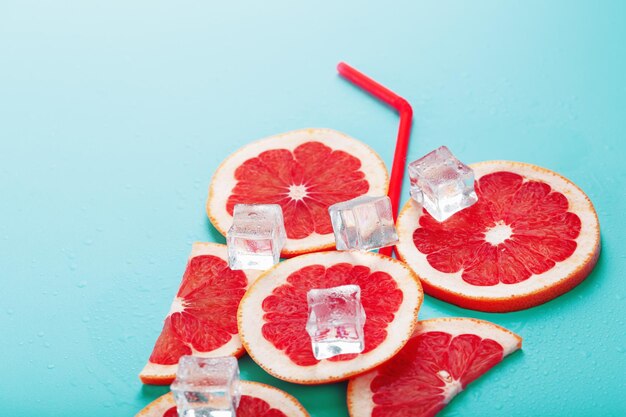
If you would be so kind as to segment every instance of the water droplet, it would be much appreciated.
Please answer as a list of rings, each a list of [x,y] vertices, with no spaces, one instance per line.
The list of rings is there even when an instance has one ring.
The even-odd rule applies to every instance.
[[[42,331],[41,331],[37,333],[37,336],[41,338],[42,337],[44,336],[44,332]]]
[[[46,368],[51,370],[55,368],[55,365],[54,364],[50,364],[47,366],[48,367]]]
[[[93,244],[93,240],[91,239],[86,239],[84,242],[85,245],[88,246],[92,245]]]
[[[79,282],[75,285],[79,288],[85,288],[87,286],[87,282],[84,280]]]
[[[12,315],[14,312],[15,311],[11,309],[7,309],[6,312],[7,315]]]

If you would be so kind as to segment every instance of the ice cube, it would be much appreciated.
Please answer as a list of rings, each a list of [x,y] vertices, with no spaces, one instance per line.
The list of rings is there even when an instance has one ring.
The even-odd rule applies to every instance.
[[[410,193],[412,198],[423,206],[433,218],[440,222],[445,220],[457,212],[474,204],[478,199],[474,189],[474,174],[472,169],[457,159],[446,146],[442,146],[419,159],[409,164],[409,172],[411,188]]]
[[[192,356],[182,356],[179,362],[176,378],[170,387],[177,405],[177,412],[180,417],[235,417],[241,394],[238,363],[234,356],[210,358],[203,358]]]
[[[311,338],[312,348],[315,358],[319,360],[329,358],[337,355],[362,352],[364,348],[364,327],[366,315],[360,300],[360,287],[356,285],[345,285],[336,287],[321,289],[312,289],[307,292],[308,312],[308,318],[306,329]]]
[[[280,254],[286,239],[282,209],[280,205],[274,204],[238,204],[234,206],[233,223],[227,234],[228,256],[230,269],[250,269],[263,270],[268,269],[279,262]]]
[[[370,250],[392,245],[398,242],[398,237],[394,223],[390,199],[386,196],[362,196],[329,206],[329,211],[334,232],[337,250],[347,250],[351,249]]]

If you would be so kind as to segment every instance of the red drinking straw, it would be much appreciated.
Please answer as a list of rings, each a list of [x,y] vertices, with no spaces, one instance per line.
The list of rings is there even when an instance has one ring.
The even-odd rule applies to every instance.
[[[339,74],[364,90],[395,109],[399,114],[400,120],[394,157],[391,173],[388,196],[390,197],[394,219],[396,220],[399,206],[408,148],[410,137],[412,121],[412,108],[408,101],[362,73],[345,63],[341,62],[336,66]],[[391,256],[393,247],[385,247],[378,252],[387,256]]]

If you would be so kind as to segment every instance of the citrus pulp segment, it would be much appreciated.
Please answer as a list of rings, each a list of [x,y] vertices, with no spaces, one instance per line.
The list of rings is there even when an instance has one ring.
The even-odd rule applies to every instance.
[[[590,200],[576,185],[554,172],[529,164],[505,161],[491,161],[471,165],[475,173],[475,186],[479,199],[474,205],[457,213],[442,223],[436,221],[411,199],[404,207],[397,221],[399,240],[397,247],[399,255],[419,276],[426,293],[435,297],[462,307],[491,312],[503,312],[524,309],[546,302],[570,290],[582,281],[593,269],[600,252],[600,235],[598,218]]]
[[[284,261],[259,277],[244,295],[238,311],[239,334],[246,349],[255,362],[272,375],[287,381],[303,384],[316,384],[342,380],[366,371],[388,360],[404,345],[410,336],[417,320],[417,314],[423,298],[422,289],[416,276],[405,264],[385,256],[367,252],[336,252],[332,251],[304,255]],[[354,283],[360,287],[362,304],[366,314],[364,330],[365,348],[361,354],[341,355],[317,361],[313,355],[310,338],[306,331],[307,313],[307,292],[314,288],[330,288]]]
[[[216,171],[211,182],[206,208],[208,215],[215,228],[225,235],[231,225],[234,204],[278,204],[282,207],[287,235],[287,240],[281,255],[288,257],[303,253],[334,248],[334,236],[327,208],[334,203],[348,200],[365,194],[379,196],[387,195],[388,179],[386,167],[378,155],[370,147],[336,130],[316,128],[297,130],[269,137],[245,146],[226,159]]]
[[[249,284],[259,275],[258,271],[233,271],[228,267],[226,246],[213,243],[194,243],[180,287],[167,316],[161,333],[156,342],[151,356],[139,376],[143,383],[163,385],[170,384],[174,379],[179,358],[184,355],[194,355],[203,357],[236,356],[243,354],[243,348],[237,332],[236,313],[239,302]]]
[[[372,371],[349,380],[347,401],[350,417],[429,417],[435,415],[461,391],[470,383],[502,360],[503,358],[521,347],[521,338],[506,329],[486,321],[464,318],[441,318],[419,322],[412,337],[399,353],[389,361]]]
[[[241,381],[241,398],[239,406],[237,409],[237,417],[309,417],[309,415],[299,402],[292,396],[281,390],[264,384],[248,381]],[[170,392],[158,398],[149,404],[136,415],[136,417],[178,417],[176,406],[172,393]]]

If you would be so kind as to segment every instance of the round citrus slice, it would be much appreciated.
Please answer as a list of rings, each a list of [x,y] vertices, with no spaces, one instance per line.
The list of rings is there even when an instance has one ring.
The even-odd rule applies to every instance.
[[[233,209],[236,204],[278,204],[282,207],[287,237],[282,253],[283,257],[333,248],[335,243],[333,231],[328,211],[330,205],[366,194],[373,195],[386,195],[388,183],[387,169],[379,156],[368,146],[342,133],[328,129],[302,129],[270,137],[245,146],[226,159],[216,171],[211,182],[207,204],[207,213],[214,226],[225,235],[232,222]]]
[[[371,369],[392,357],[408,340],[417,321],[417,314],[423,298],[421,287],[415,274],[403,263],[381,255],[365,252],[322,252],[301,256],[282,262],[258,278],[245,294],[238,311],[239,334],[246,349],[255,362],[272,375],[287,381],[303,384],[317,384],[342,380]],[[308,309],[307,294],[310,289],[330,288],[350,284],[359,285],[362,306],[366,314],[364,329],[364,351],[359,354],[344,354],[321,360],[314,357],[310,338],[306,330]]]
[[[435,220],[413,200],[408,201],[397,221],[399,240],[397,247],[400,257],[417,273],[427,294],[462,307],[489,312],[505,312],[528,308],[548,301],[570,290],[584,280],[594,267],[600,252],[600,233],[597,215],[589,198],[573,183],[552,171],[529,164],[505,161],[491,161],[471,165],[475,173],[475,188],[479,201],[440,223]]]
[[[478,378],[508,355],[521,347],[521,338],[506,329],[486,321],[464,318],[441,318],[430,320],[420,321],[412,337],[400,352],[388,362],[373,371],[357,377],[349,382],[347,400],[350,417],[425,417],[434,416],[471,382]]]
[[[148,362],[140,373],[140,379],[147,384],[167,385],[171,383],[175,377],[179,358],[184,355],[192,355],[204,357],[239,356],[243,353],[243,348],[237,332],[236,315],[238,305],[248,286],[259,275],[258,271],[233,271],[228,267],[226,246],[213,243],[194,243],[190,257],[180,287],[167,316],[161,333],[157,340]]]
[[[246,381],[241,381],[241,397],[239,405],[237,409],[237,417],[308,417],[309,415],[299,402],[292,396],[281,390],[261,383]],[[158,398],[149,404],[136,415],[136,417],[178,417],[176,406],[172,393],[170,392]]]

